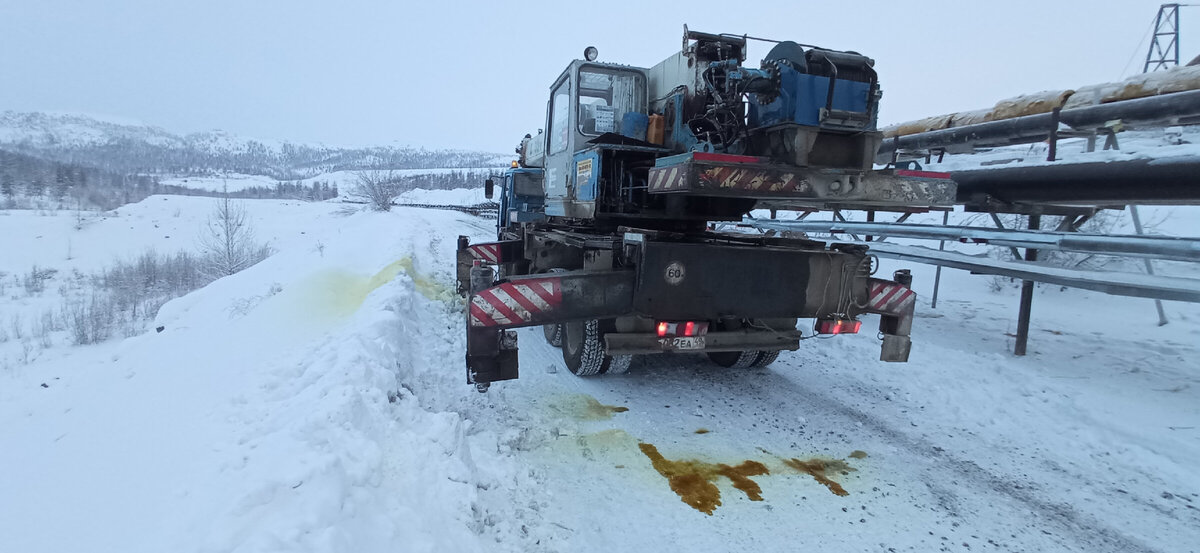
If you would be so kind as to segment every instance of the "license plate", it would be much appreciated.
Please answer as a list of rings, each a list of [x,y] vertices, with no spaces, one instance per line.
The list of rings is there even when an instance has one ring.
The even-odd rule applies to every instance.
[[[704,349],[705,345],[705,338],[702,336],[697,336],[693,337],[676,337],[659,339],[664,349],[675,350],[689,350]]]

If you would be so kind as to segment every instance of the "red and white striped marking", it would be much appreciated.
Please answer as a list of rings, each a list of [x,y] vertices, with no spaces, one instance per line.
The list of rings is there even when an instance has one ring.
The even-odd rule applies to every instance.
[[[494,264],[500,263],[501,257],[500,244],[492,243],[488,244],[480,244],[468,246],[468,250],[472,256],[483,261]]]
[[[679,166],[672,166],[669,170],[665,168],[652,171],[650,178],[650,190],[664,190],[673,188],[677,175],[683,175],[679,170]]]
[[[661,170],[651,171],[649,179],[650,180],[649,185],[649,190],[656,190],[660,188],[660,184],[665,176],[665,171]]]
[[[481,291],[471,297],[469,313],[470,325],[478,327],[517,325],[530,322],[537,314],[550,312],[561,306],[562,298],[560,279],[554,278],[522,280],[518,283],[507,282]]]
[[[872,311],[888,313],[895,313],[915,302],[916,294],[911,290],[894,282],[880,281],[872,281],[870,299],[867,307]]]

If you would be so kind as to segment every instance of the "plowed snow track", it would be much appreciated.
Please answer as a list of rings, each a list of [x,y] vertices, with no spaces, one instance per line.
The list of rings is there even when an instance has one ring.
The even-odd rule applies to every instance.
[[[873,318],[866,321],[863,335],[807,341],[766,369],[722,370],[700,355],[644,356],[626,375],[579,378],[566,371],[559,349],[548,346],[538,328],[520,331],[521,380],[496,384],[491,392],[512,425],[524,428],[514,453],[536,473],[545,499],[527,514],[553,533],[548,550],[778,550],[781,545],[836,551],[967,550],[1117,552],[1193,551],[1200,539],[1200,495],[1185,461],[1200,450],[1200,441],[1186,427],[1200,418],[1188,395],[1200,380],[1189,367],[1200,351],[1166,336],[1121,335],[1102,325],[1144,305],[1076,291],[1039,296],[1037,349],[1026,359],[1009,355],[1010,294],[979,294],[987,285],[980,277],[958,274],[937,313],[919,305],[912,363],[897,365],[879,363]],[[721,476],[716,479],[722,503],[710,517],[684,504],[636,444],[653,444],[667,459],[737,464],[749,459],[766,463],[772,474],[753,478],[762,488],[763,502],[751,501]],[[854,471],[834,475],[849,494],[837,497],[811,477],[785,467],[783,459],[844,459]],[[595,414],[596,404],[628,407],[628,412]],[[1173,420],[1184,433],[1163,430]],[[868,454],[861,460],[847,457],[856,450]]]

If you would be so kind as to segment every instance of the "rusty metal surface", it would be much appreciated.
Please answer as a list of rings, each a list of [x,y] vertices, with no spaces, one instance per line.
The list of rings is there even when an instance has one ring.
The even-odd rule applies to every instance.
[[[673,165],[653,168],[650,172],[649,192],[661,194],[682,193],[712,196],[732,196],[775,200],[856,203],[873,206],[953,206],[957,186],[951,179],[907,176],[888,171],[851,172],[834,170],[809,169],[765,164],[718,164],[690,161]]]

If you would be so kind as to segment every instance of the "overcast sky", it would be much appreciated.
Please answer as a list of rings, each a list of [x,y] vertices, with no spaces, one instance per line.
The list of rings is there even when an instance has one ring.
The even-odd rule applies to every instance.
[[[1017,94],[1093,84],[1140,72],[1159,0],[849,1],[657,2],[571,1],[463,4],[432,0],[416,3],[355,0],[330,1],[112,0],[0,0],[0,111],[69,111],[131,118],[179,133],[218,129],[245,136],[347,145],[402,144],[510,152],[522,135],[543,126],[549,84],[588,44],[598,47],[602,61],[648,67],[679,50],[684,23],[697,31],[744,34],[858,51],[874,58],[884,91],[881,124],[984,106]],[[1200,7],[1182,9],[1182,61],[1200,54]],[[753,45],[748,63],[756,67],[769,46]]]

